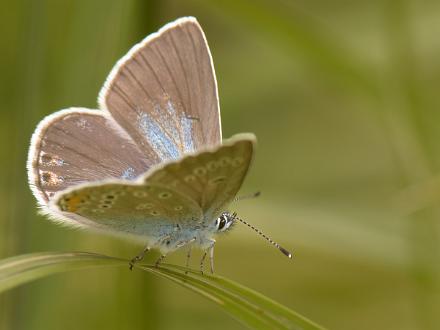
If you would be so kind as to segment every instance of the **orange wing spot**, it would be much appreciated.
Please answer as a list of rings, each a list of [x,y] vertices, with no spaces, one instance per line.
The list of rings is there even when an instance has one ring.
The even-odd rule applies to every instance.
[[[84,201],[84,196],[78,195],[70,197],[64,199],[66,210],[66,211],[71,212],[76,212],[78,208]]]

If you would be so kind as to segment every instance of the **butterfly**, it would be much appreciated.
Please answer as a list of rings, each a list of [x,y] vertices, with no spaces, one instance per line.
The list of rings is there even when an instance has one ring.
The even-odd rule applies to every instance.
[[[198,245],[204,252],[201,264],[202,272],[204,259],[209,252],[213,273],[213,254],[216,234],[228,230],[238,220],[259,231],[233,213],[224,210],[233,201],[241,186],[252,162],[256,140],[252,133],[238,134],[222,142],[220,114],[216,80],[211,55],[203,32],[195,17],[184,17],[168,24],[133,47],[112,69],[99,94],[99,109],[71,108],[59,111],[43,119],[32,136],[27,165],[30,186],[43,212],[53,220],[65,225],[89,229],[130,238],[145,244],[145,249],[130,262],[131,268],[151,248],[158,248],[162,254],[156,265],[160,263],[168,253],[185,246]],[[263,234],[263,236],[290,258],[291,254]],[[189,249],[187,261],[188,266],[191,249]]]

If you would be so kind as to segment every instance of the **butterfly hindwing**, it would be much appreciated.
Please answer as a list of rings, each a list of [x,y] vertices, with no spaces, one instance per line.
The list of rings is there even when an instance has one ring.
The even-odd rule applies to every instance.
[[[221,142],[221,132],[216,81],[210,52],[203,32],[195,18],[182,18],[165,26],[132,48],[116,65],[110,74],[100,93],[99,102],[101,108],[109,111],[113,117],[128,133],[144,152],[147,156],[153,150],[162,160],[177,159],[185,153],[192,152],[204,147],[216,145]]]
[[[201,210],[197,204],[183,195],[170,188],[153,184],[141,184],[121,182],[111,182],[99,184],[87,184],[63,193],[54,198],[54,206],[66,216],[77,215],[95,223],[95,227],[109,230],[115,233],[127,233],[139,235],[153,236],[160,226],[164,227],[191,222],[197,222],[201,217]]]
[[[229,139],[224,141],[223,144],[213,149],[188,156],[179,161],[168,164],[152,173],[146,177],[146,182],[168,186],[195,201],[203,211],[204,215],[208,221],[212,220],[219,212],[223,211],[225,206],[235,197],[240,188],[249,168],[252,159],[254,146],[256,140],[254,134],[238,134]]]

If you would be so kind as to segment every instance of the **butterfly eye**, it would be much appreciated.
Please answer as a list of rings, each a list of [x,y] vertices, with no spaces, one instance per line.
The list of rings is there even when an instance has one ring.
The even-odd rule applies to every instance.
[[[226,221],[225,217],[221,216],[223,217],[220,217],[220,220],[218,226],[218,230],[222,230],[225,226],[226,225]]]

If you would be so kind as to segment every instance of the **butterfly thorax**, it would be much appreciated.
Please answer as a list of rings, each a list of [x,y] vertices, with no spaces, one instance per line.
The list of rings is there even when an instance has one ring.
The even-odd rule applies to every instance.
[[[235,221],[235,214],[231,214],[230,212],[223,212],[219,217],[212,221],[207,223],[198,223],[197,225],[179,224],[175,224],[173,227],[166,230],[162,236],[150,245],[159,249],[163,252],[168,252],[176,250],[185,245],[193,244],[198,246],[203,249],[210,246],[215,241],[213,238],[216,234],[223,233],[232,228]]]

